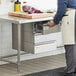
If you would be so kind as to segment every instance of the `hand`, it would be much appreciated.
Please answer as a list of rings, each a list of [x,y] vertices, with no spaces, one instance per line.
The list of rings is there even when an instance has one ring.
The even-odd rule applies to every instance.
[[[55,21],[52,21],[48,22],[48,25],[51,26],[51,27],[57,25],[53,22]]]

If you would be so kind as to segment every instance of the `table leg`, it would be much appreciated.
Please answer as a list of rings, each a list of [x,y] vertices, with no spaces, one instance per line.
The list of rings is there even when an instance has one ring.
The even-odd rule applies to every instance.
[[[20,72],[20,57],[21,45],[21,26],[22,25],[18,24],[18,44],[17,57],[17,71]]]

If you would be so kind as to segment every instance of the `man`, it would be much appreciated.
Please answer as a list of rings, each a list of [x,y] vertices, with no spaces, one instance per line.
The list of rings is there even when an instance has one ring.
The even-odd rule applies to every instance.
[[[67,70],[65,76],[73,76],[75,72],[75,69],[76,69],[76,43],[75,42],[69,42],[66,44],[64,43],[64,47],[66,52],[65,54],[65,57],[66,57]],[[57,9],[57,12],[54,18],[53,21],[51,21],[48,23],[49,26],[54,26],[57,25],[61,20],[63,20],[64,17],[63,17],[65,15],[67,8],[70,8],[76,11],[75,9],[76,9],[76,0],[58,0],[58,9]],[[65,33],[67,33],[69,31],[70,32],[71,30],[73,30],[73,34],[76,35],[75,33],[76,32],[76,29],[74,28],[75,30],[72,29],[68,30],[68,28],[67,28],[68,31],[66,32],[65,30]],[[73,41],[76,40],[75,36],[73,38],[70,38],[74,40],[71,40],[68,38],[66,40],[68,39],[69,41]],[[71,24],[71,25],[69,24],[69,22],[67,23],[67,25],[70,25],[71,27],[74,26],[75,27],[75,25],[73,21],[73,24]],[[66,38],[66,36],[69,36],[70,34],[68,34],[66,36],[64,35],[64,38]],[[76,16],[75,16],[75,22],[76,22]],[[75,15],[76,15],[76,13],[74,11]],[[70,37],[72,37],[71,35]],[[65,25],[65,24],[62,24]],[[67,27],[69,27],[67,26]],[[71,16],[72,17],[72,16]],[[70,19],[71,19],[71,18]],[[66,20],[65,21],[66,21]],[[70,21],[71,21],[71,20]],[[65,27],[66,27],[66,26]],[[64,28],[64,27],[63,28]]]

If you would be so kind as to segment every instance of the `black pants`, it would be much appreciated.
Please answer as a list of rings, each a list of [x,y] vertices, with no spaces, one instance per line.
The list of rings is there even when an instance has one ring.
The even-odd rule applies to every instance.
[[[65,50],[65,55],[67,67],[67,73],[70,73],[75,71],[76,65],[76,45],[66,45],[64,46]]]

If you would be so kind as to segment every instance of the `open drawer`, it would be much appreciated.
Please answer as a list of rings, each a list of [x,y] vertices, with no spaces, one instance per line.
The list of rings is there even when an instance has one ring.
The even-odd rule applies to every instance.
[[[43,28],[47,27],[40,24],[36,25],[33,25],[33,23],[25,23],[27,24],[23,24],[22,28],[21,26],[22,30],[21,33],[22,34],[21,38],[22,36],[21,41],[21,50],[26,52],[29,53],[33,53],[33,54],[45,52],[55,50],[57,46],[56,36],[52,35],[53,31],[52,33],[52,29],[50,26],[48,29],[46,29],[47,33],[44,33],[45,29]],[[17,39],[17,26],[16,25],[12,27],[14,28],[13,32],[13,49],[17,49],[18,45],[17,47],[18,44],[16,43],[18,42]],[[56,26],[54,30],[57,30],[55,32],[56,32],[60,31],[58,29],[59,26]],[[49,28],[51,29],[51,30],[48,31]],[[54,38],[52,37],[54,36]]]

